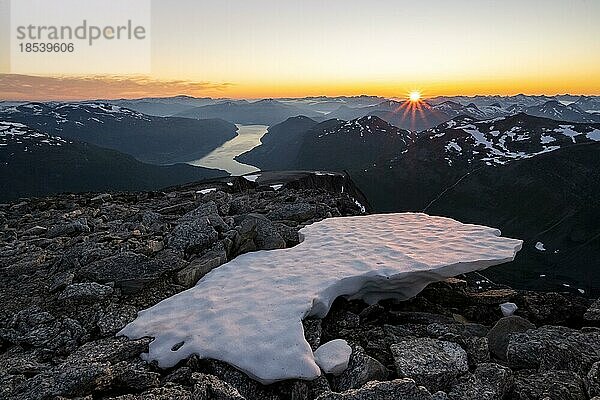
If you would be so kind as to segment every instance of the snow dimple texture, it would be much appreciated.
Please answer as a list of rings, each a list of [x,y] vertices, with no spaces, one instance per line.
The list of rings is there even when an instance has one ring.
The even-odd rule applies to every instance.
[[[301,229],[305,240],[295,248],[255,252],[242,255],[206,275],[195,286],[139,313],[137,318],[118,333],[133,338],[148,336],[156,338],[149,346],[148,360],[156,360],[161,367],[170,367],[191,354],[226,361],[263,383],[295,378],[314,379],[321,374],[303,334],[302,319],[310,315],[324,317],[337,296],[361,298],[370,303],[386,298],[408,299],[416,295],[429,283],[512,260],[522,244],[520,240],[501,238],[499,229],[463,224],[451,219],[420,214],[404,213],[327,219]]]

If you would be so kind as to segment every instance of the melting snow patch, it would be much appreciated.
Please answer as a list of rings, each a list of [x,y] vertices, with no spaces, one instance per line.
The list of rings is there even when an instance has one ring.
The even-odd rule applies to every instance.
[[[283,186],[283,184],[278,184],[274,185],[271,185],[271,189],[272,188],[276,191],[282,188]]]
[[[156,360],[161,368],[171,367],[192,354],[227,362],[263,383],[289,379],[314,379],[321,374],[310,346],[304,338],[302,319],[311,316],[324,317],[337,297],[344,296],[350,299],[362,299],[371,304],[386,298],[407,299],[414,297],[430,283],[510,261],[521,248],[523,241],[501,237],[498,229],[461,223],[451,219],[415,213],[397,213],[326,219],[300,229],[304,241],[293,248],[246,253],[206,274],[194,287],[164,300],[151,308],[139,312],[137,318],[117,334],[132,338],[153,337],[146,360]]]
[[[213,192],[217,190],[216,188],[206,188],[208,189],[203,189],[196,192],[196,193],[205,195],[211,192]]]
[[[502,314],[506,317],[511,316],[517,311],[518,307],[515,303],[513,303],[507,302],[500,305],[500,307]]]
[[[539,251],[546,251],[546,248],[545,248],[543,243],[542,242],[538,242],[535,244],[535,248]]]
[[[256,182],[256,180],[261,176],[258,174],[254,174],[252,175],[247,175],[243,176],[245,179],[251,182]]]

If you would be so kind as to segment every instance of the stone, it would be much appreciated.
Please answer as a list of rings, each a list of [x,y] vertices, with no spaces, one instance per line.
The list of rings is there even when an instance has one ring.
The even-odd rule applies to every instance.
[[[193,286],[205,275],[212,270],[227,262],[227,255],[222,246],[220,248],[216,248],[207,252],[200,257],[193,260],[185,267],[177,273],[177,282],[184,287],[189,288]]]
[[[70,271],[63,271],[52,278],[49,285],[48,290],[51,294],[52,293],[56,292],[65,288],[73,282],[74,273]]]
[[[116,287],[121,288],[124,294],[134,293],[140,290],[144,287],[160,278],[163,274],[171,270],[171,266],[163,262],[159,259],[153,259],[143,255],[127,251],[91,263],[81,268],[78,273],[81,278],[101,283],[108,282],[114,282]]]
[[[148,371],[147,369],[137,365],[126,362],[121,362],[111,367],[112,376],[111,387],[114,388],[123,388],[127,390],[134,390],[139,391],[159,386],[160,382],[160,374],[155,372]]]
[[[600,323],[600,299],[598,299],[587,309],[584,315],[584,319],[589,322],[596,323]]]
[[[585,379],[586,387],[589,396],[592,397],[596,396],[600,396],[600,362],[595,362],[592,366]]]
[[[536,373],[529,375],[519,374],[515,377],[513,393],[511,398],[517,400],[532,400],[536,399],[563,400],[586,400],[587,396],[585,392],[583,381],[580,376],[573,372],[565,371],[552,371],[548,372]]]
[[[369,381],[383,381],[388,378],[389,372],[385,366],[375,359],[366,354],[361,346],[351,345],[352,349],[352,353],[350,357],[348,368],[341,374],[332,378],[332,387],[337,392],[342,392],[347,390],[360,388]]]
[[[102,301],[110,297],[114,292],[114,288],[94,282],[87,282],[85,283],[77,283],[69,285],[62,291],[58,297],[58,299],[63,301],[86,302],[97,302]]]
[[[218,214],[218,210],[214,202],[209,202],[204,204],[180,218],[176,226],[171,232],[168,237],[168,246],[183,253],[190,254],[199,253],[206,249],[211,247],[218,239],[218,233],[217,229],[221,230],[226,226],[224,222]]]
[[[214,375],[194,373],[191,378],[196,381],[193,392],[194,400],[247,400],[235,388],[227,383],[222,381]]]
[[[487,336],[490,353],[500,360],[506,360],[506,353],[509,341],[510,335],[517,333],[525,332],[531,329],[535,329],[535,325],[523,318],[518,316],[511,316],[502,318],[492,327]]]
[[[271,221],[264,216],[259,214],[247,214],[235,219],[235,223],[240,227],[239,232],[241,236],[241,241],[248,240],[253,240],[257,249],[262,250],[282,249],[286,247],[286,241],[279,233],[277,229]]]
[[[478,365],[473,374],[467,374],[460,378],[448,393],[449,400],[502,400],[509,394],[512,389],[514,383],[513,374],[509,368],[493,363],[484,363]]]
[[[466,353],[459,345],[450,342],[427,338],[416,338],[407,340],[394,344],[390,347],[394,360],[398,376],[414,379],[417,384],[423,386],[432,391],[445,390],[461,375],[468,371],[468,358]]]
[[[344,339],[336,339],[321,345],[314,353],[315,362],[325,373],[329,374],[338,375],[345,371],[348,366],[352,349]]]
[[[106,193],[95,196],[89,200],[93,204],[101,204],[106,202],[110,202],[112,200],[112,196],[110,194]]]
[[[146,338],[135,340],[129,340],[123,337],[113,337],[102,339],[86,343],[68,356],[65,362],[72,365],[88,364],[94,362],[106,362],[115,363],[137,357],[142,353],[147,351],[151,339]]]
[[[372,381],[358,389],[353,389],[340,393],[327,393],[318,397],[317,400],[388,400],[392,399],[405,400],[433,400],[431,395],[423,386],[417,386],[412,379],[403,378],[384,382]]]
[[[286,204],[269,213],[267,216],[270,220],[275,220],[279,221],[284,220],[290,220],[300,222],[305,222],[315,217],[317,212],[316,206],[308,203],[295,203],[293,204]]]
[[[540,328],[511,336],[507,350],[508,366],[514,369],[534,369],[539,371],[566,370],[578,373],[582,376],[586,375],[594,363],[600,361],[600,331],[581,331],[559,326],[544,326]]]
[[[44,234],[49,230],[45,227],[41,226],[37,225],[37,226],[32,227],[23,232],[24,235],[29,236],[39,236]]]
[[[136,308],[130,305],[123,305],[112,303],[107,306],[107,308],[99,313],[98,319],[96,324],[102,336],[114,335],[128,323],[135,319],[137,312]]]
[[[512,316],[518,309],[518,306],[514,303],[509,302],[501,304],[500,305],[500,309],[504,317]]]
[[[167,383],[164,386],[147,390],[139,394],[129,394],[111,398],[113,400],[175,400],[173,399],[182,400],[192,400],[192,393],[185,388],[176,384]]]
[[[12,399],[35,400],[39,400],[61,396],[72,397],[79,396],[83,396],[93,391],[104,390],[110,386],[111,378],[110,364],[106,363],[93,362],[81,365],[72,365],[64,364],[49,371],[41,373],[23,382],[15,388]]]
[[[87,233],[91,230],[88,224],[87,219],[83,218],[74,221],[53,226],[48,231],[46,235],[47,237],[52,238],[63,236],[74,236],[78,235],[82,233]]]

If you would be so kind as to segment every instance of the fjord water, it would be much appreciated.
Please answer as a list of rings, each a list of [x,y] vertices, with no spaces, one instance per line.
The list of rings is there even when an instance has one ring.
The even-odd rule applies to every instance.
[[[233,175],[241,175],[257,171],[259,168],[251,165],[240,163],[233,158],[261,144],[260,140],[269,127],[265,125],[241,125],[237,124],[238,130],[238,135],[233,139],[228,141],[207,155],[200,159],[188,162],[191,165],[225,170]]]

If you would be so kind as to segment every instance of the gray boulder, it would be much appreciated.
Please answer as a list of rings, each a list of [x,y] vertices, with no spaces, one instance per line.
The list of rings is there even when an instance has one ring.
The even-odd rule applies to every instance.
[[[58,297],[58,299],[63,301],[84,302],[95,302],[102,301],[112,296],[114,290],[112,287],[94,282],[87,282],[83,283],[77,283],[69,285],[62,291]]]
[[[168,237],[168,243],[169,247],[181,252],[190,254],[199,253],[206,249],[211,247],[218,239],[218,231],[225,231],[227,226],[218,213],[218,209],[214,202],[209,202],[182,216],[177,222],[177,224]]]
[[[317,400],[388,400],[392,399],[413,400],[433,400],[432,395],[424,387],[416,385],[414,380],[406,378],[382,382],[376,381],[372,381],[358,389],[354,389],[339,393],[327,393],[318,397]]]
[[[373,380],[382,381],[386,380],[389,373],[386,367],[376,360],[365,353],[363,348],[357,345],[351,344],[352,351],[348,368],[340,375],[332,378],[332,389],[338,392],[342,392],[347,390],[359,388],[368,382]]]
[[[465,375],[459,379],[458,383],[454,385],[448,394],[448,398],[452,400],[503,400],[512,389],[514,381],[512,372],[509,368],[492,363],[484,363],[479,365],[473,373]]]
[[[581,331],[559,326],[545,326],[540,328],[511,336],[507,351],[508,362],[510,367],[514,369],[533,369],[541,371],[560,370],[574,371],[584,377],[595,363],[600,361],[600,331]]]
[[[524,332],[531,329],[535,329],[535,325],[523,318],[518,316],[508,316],[500,319],[492,328],[487,335],[489,350],[491,354],[501,360],[506,360],[506,353],[510,337],[512,334]]]
[[[114,282],[115,286],[121,288],[124,294],[133,293],[140,291],[144,287],[160,278],[166,272],[170,271],[172,267],[168,264],[159,259],[153,259],[141,254],[130,252],[123,252],[88,264],[79,270],[79,276],[87,280],[99,282]]]
[[[289,220],[299,222],[305,222],[310,220],[314,218],[317,214],[317,208],[315,205],[307,203],[295,203],[291,204],[285,204],[274,210],[266,216],[271,220]]]
[[[589,396],[592,397],[596,396],[600,396],[600,362],[595,362],[585,378],[586,388]]]
[[[432,391],[445,390],[461,375],[468,371],[468,358],[466,352],[457,344],[449,342],[426,338],[416,338],[399,342],[390,346],[398,376],[414,379],[416,383],[423,386]]]
[[[239,228],[240,239],[241,243],[240,247],[244,247],[243,242],[249,240],[253,241],[256,249],[263,250],[281,249],[286,247],[286,241],[280,234],[278,230],[272,222],[264,216],[259,214],[247,214],[235,219],[235,223]]]
[[[559,400],[585,400],[588,398],[585,392],[583,381],[580,376],[575,373],[566,371],[549,371],[551,372],[536,373],[531,375],[517,374],[515,379],[513,393],[511,398],[518,400],[534,400],[538,399]]]
[[[177,273],[177,282],[184,287],[189,288],[193,286],[205,275],[213,269],[227,262],[227,254],[223,246],[215,246],[200,257],[193,260],[185,267]]]
[[[167,383],[164,386],[147,390],[139,394],[129,394],[110,398],[113,400],[171,400],[175,399],[180,400],[192,400],[192,394],[185,388],[177,384]]]
[[[245,400],[245,398],[232,386],[213,375],[197,373],[193,373],[192,378],[197,382],[194,386],[193,397],[196,400]]]
[[[600,299],[598,299],[588,308],[584,315],[584,319],[589,322],[596,323],[600,323]]]

